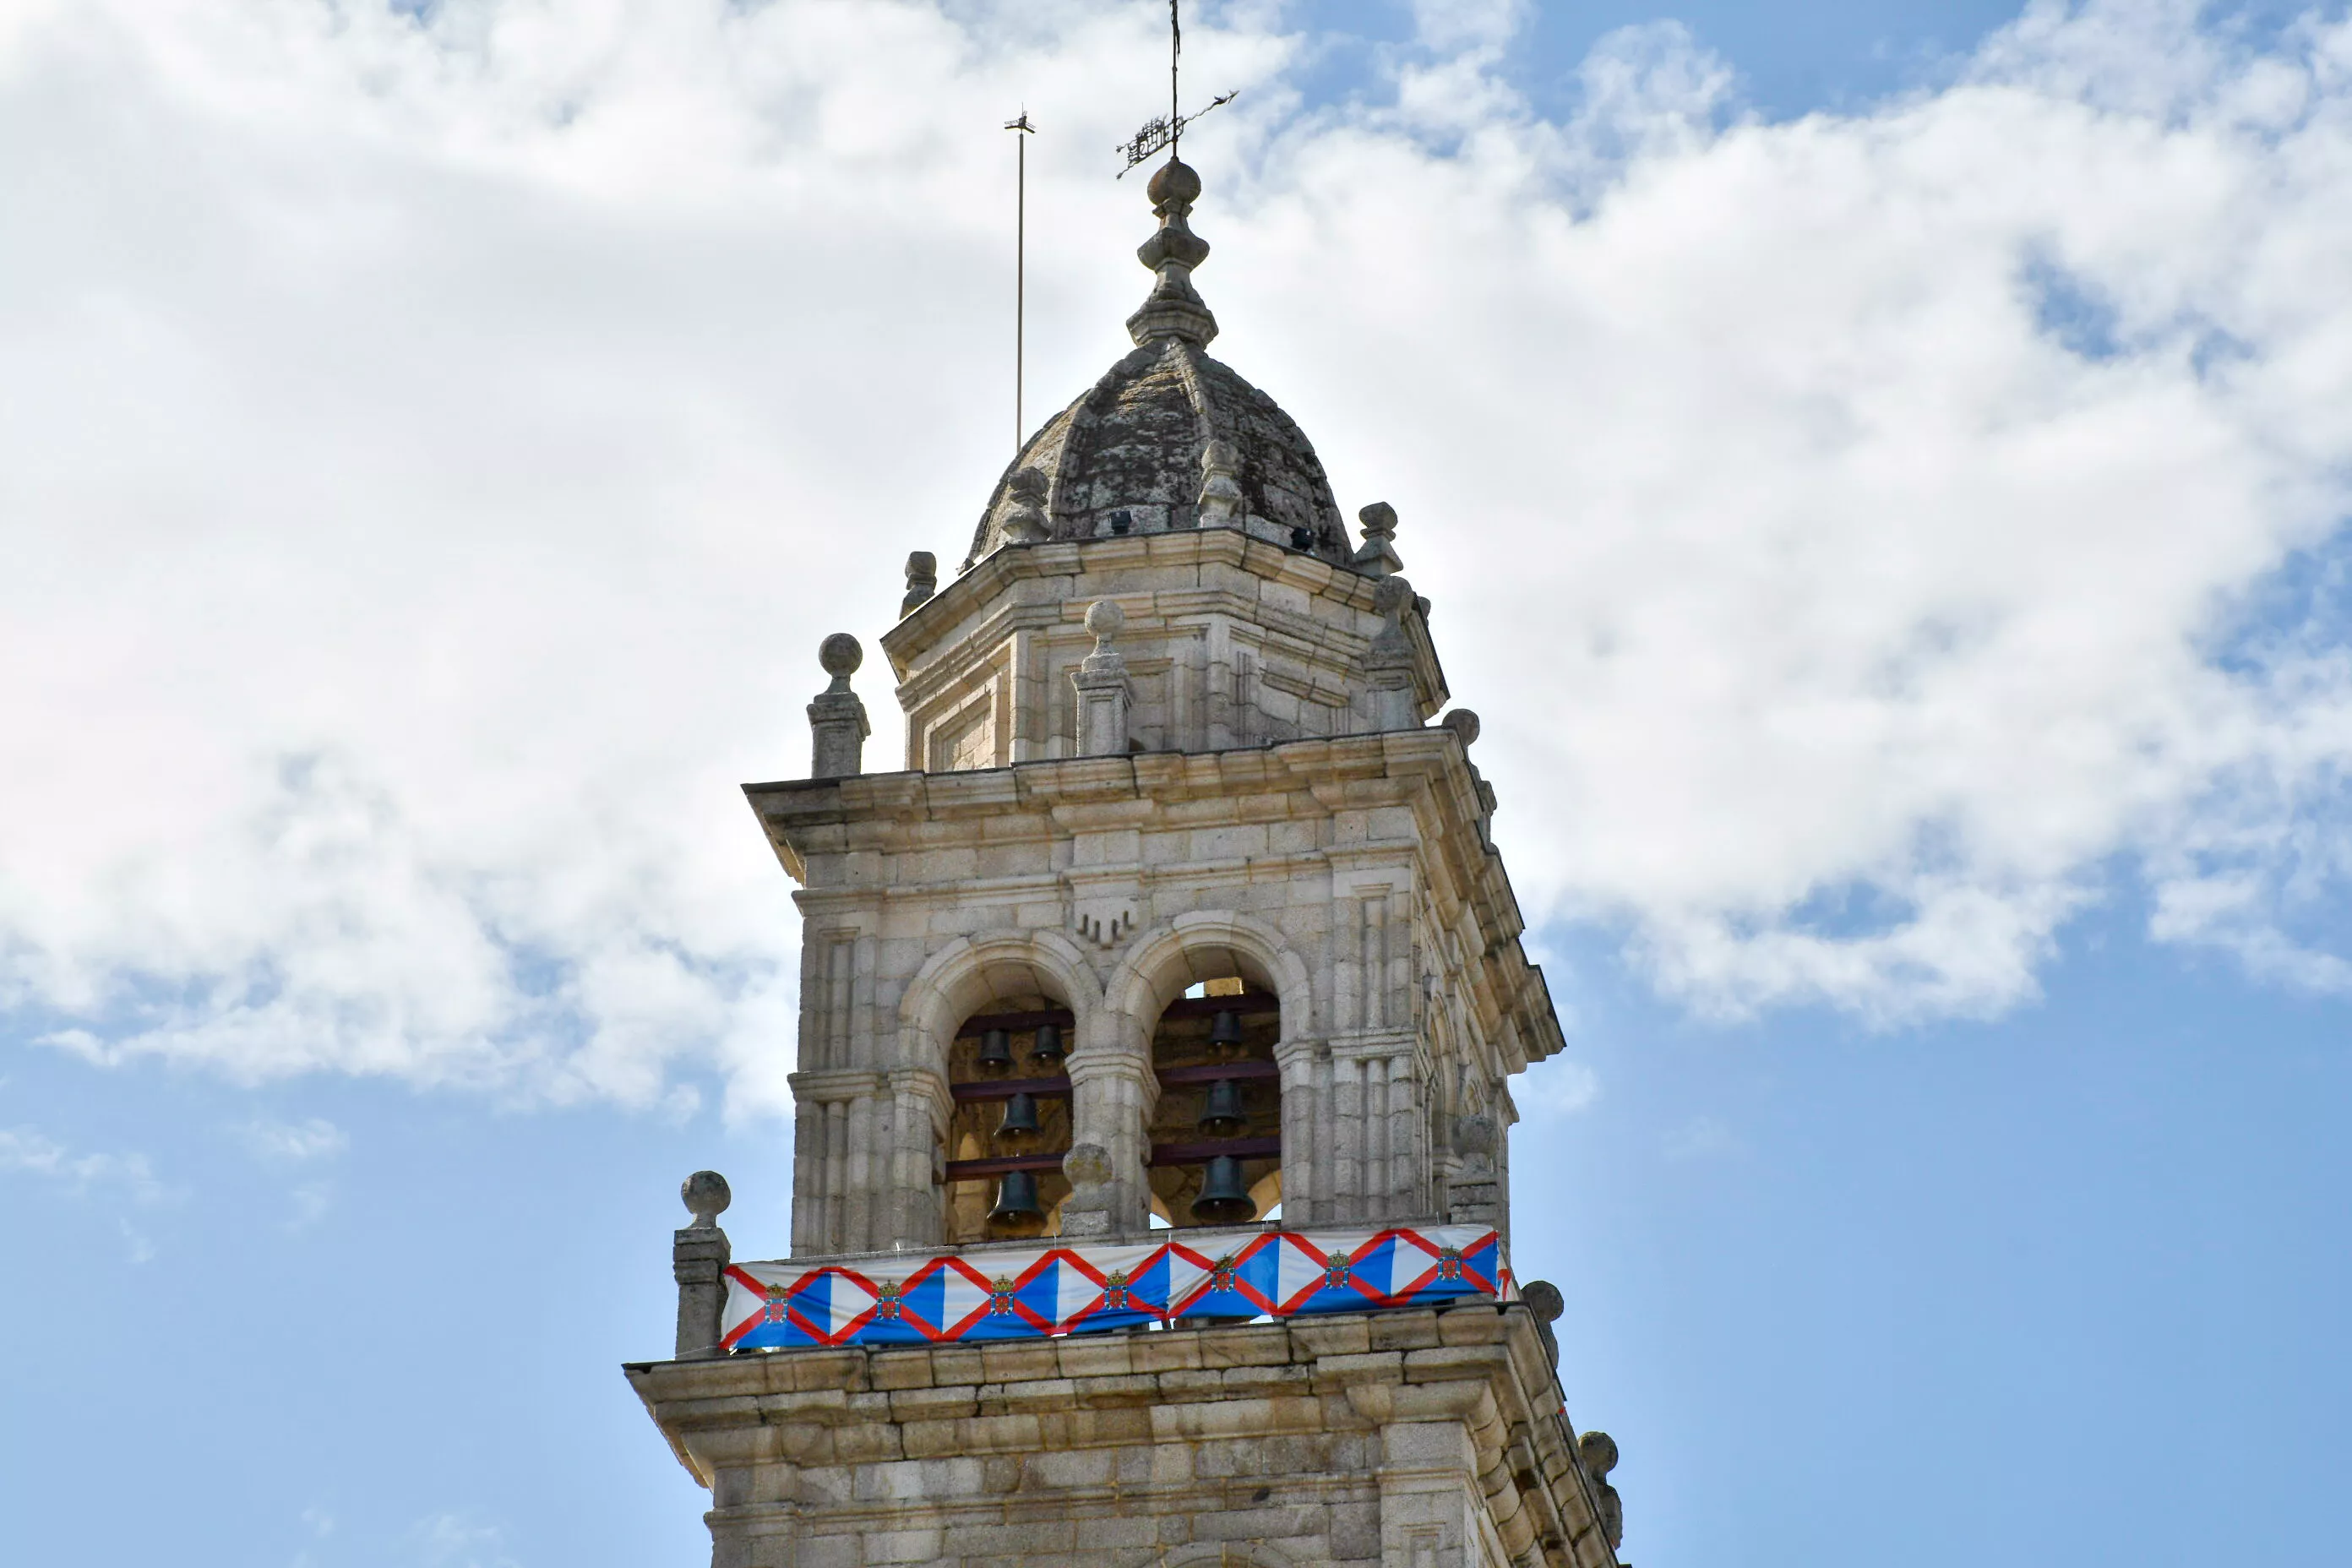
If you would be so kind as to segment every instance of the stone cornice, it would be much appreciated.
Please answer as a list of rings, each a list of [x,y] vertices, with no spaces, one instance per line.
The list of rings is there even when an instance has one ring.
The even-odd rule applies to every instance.
[[[788,1075],[788,1083],[800,1101],[819,1103],[847,1102],[877,1091],[885,1080],[885,1074],[867,1068],[835,1068],[797,1071]]]
[[[1207,583],[1181,584],[1181,572],[1222,565],[1369,616],[1378,578],[1228,529],[1212,528],[1085,541],[1003,546],[975,564],[907,615],[879,639],[900,687],[901,704],[911,707],[963,676],[1016,629],[1076,630],[1076,609],[1098,597],[1157,603],[1164,613],[1186,616],[1220,613],[1257,624],[1304,650],[1323,649],[1326,658],[1351,665],[1363,657],[1365,640],[1315,619]],[[1444,705],[1450,692],[1423,616],[1410,610],[1403,619],[1415,666],[1423,675],[1428,711]],[[1093,579],[1041,602],[1022,597],[1021,584],[1060,579]]]
[[[989,1342],[947,1342],[905,1349],[823,1348],[629,1365],[625,1371],[685,1468],[707,1487],[730,1469],[780,1463],[805,1469],[926,1458],[1065,1451],[1118,1445],[1444,1425],[1461,1427],[1468,1469],[1513,1560],[1564,1568],[1613,1568],[1549,1360],[1525,1306],[1465,1303],[1454,1307],[1292,1319],[1274,1323]]]

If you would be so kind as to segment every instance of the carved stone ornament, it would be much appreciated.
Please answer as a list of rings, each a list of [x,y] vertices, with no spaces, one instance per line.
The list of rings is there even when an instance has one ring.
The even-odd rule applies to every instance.
[[[1246,498],[1238,481],[1240,468],[1238,457],[1229,441],[1211,439],[1202,449],[1202,462],[1203,479],[1198,498],[1198,523],[1204,527],[1238,525],[1246,510]]]
[[[1050,537],[1050,525],[1045,509],[1047,491],[1046,477],[1035,468],[1024,468],[1014,471],[1007,484],[1008,497],[1000,529],[1006,542],[1023,544],[1043,542]]]
[[[1350,557],[1350,564],[1367,575],[1383,578],[1401,571],[1403,563],[1392,542],[1398,521],[1394,508],[1384,502],[1374,502],[1360,510],[1359,519],[1363,530],[1364,542]]]
[[[1139,921],[1133,899],[1113,896],[1081,899],[1074,904],[1073,929],[1081,939],[1106,949],[1118,947],[1135,932]]]

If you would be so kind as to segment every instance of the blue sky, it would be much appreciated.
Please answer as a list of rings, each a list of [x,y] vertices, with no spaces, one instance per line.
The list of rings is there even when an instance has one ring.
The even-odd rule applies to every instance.
[[[1504,806],[1497,824],[1570,1040],[1519,1096],[1517,1267],[1560,1282],[1570,1413],[1620,1439],[1629,1559],[1643,1566],[2338,1560],[2329,1483],[2352,1454],[2343,1115],[2352,1094],[2345,540],[2352,134],[2342,15],[2118,4],[2028,18],[1989,5],[1340,5],[1213,7],[1190,34],[1202,84],[1247,95],[1194,139],[1222,355],[1280,397],[1318,441],[1349,510],[1381,487]],[[1115,357],[1145,216],[1100,155],[1153,97],[1149,6],[789,7],[841,35],[721,49],[721,22],[487,0],[406,16],[284,0],[223,20],[202,6],[24,8],[0,18],[0,157],[34,239],[0,260],[0,513],[19,520],[0,652],[11,711],[0,907],[0,1539],[18,1559],[419,1567],[700,1559],[701,1508],[616,1370],[666,1348],[677,1181],[705,1164],[731,1177],[738,1255],[784,1249],[793,914],[734,784],[797,772],[819,636],[884,626],[908,548],[956,559],[1003,441],[1001,149],[961,137],[1005,99],[1035,108],[1029,408],[1041,417]]]

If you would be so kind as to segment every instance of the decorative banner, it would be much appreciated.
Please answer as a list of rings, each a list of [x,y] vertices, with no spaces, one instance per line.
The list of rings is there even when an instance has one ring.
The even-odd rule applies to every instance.
[[[1433,1226],[1341,1232],[1264,1231],[1204,1251],[1167,1232],[1157,1243],[1127,1246],[1057,1245],[1036,1249],[873,1258],[813,1267],[790,1261],[739,1264],[729,1268],[722,1346],[730,1350],[1028,1338],[1118,1328],[1182,1318],[1244,1319],[1424,1305],[1475,1296],[1507,1300],[1513,1292],[1495,1230],[1481,1226]]]

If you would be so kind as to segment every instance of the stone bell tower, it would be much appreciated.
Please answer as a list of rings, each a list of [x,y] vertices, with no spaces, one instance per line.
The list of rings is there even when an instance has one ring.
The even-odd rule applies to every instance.
[[[899,619],[881,638],[907,720],[904,758],[868,772],[856,638],[825,639],[826,689],[811,703],[813,776],[745,790],[803,912],[791,1257],[738,1263],[717,1220],[730,1194],[710,1172],[688,1183],[676,1358],[628,1372],[679,1460],[709,1489],[716,1568],[845,1568],[852,1564],[1611,1565],[1618,1560],[1613,1445],[1562,1415],[1551,1286],[1515,1280],[1508,1259],[1510,1077],[1560,1048],[1559,1030],[1489,828],[1496,800],[1469,756],[1478,720],[1449,700],[1423,600],[1403,577],[1392,509],[1366,505],[1353,538],[1307,437],[1271,399],[1205,352],[1219,328],[1191,280],[1209,249],[1188,225],[1201,181],[1172,159],[1149,184],[1159,228],[1139,253],[1157,280],[1128,325],[1136,347],[1029,440],[988,499],[961,571],[942,587],[929,552],[911,557]]]

